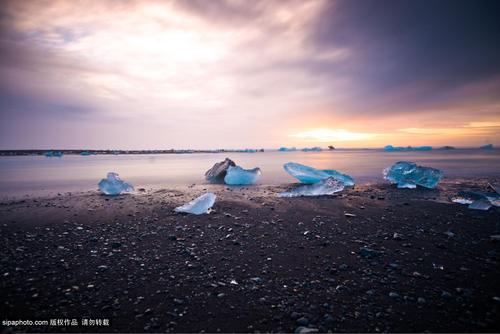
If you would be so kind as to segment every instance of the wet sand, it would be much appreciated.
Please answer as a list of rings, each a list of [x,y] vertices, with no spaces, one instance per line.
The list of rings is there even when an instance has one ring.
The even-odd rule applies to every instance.
[[[500,209],[494,207],[488,211],[469,210],[466,206],[450,203],[448,198],[459,190],[470,187],[486,189],[491,179],[465,180],[447,179],[436,189],[398,189],[386,184],[356,186],[333,196],[306,198],[279,198],[275,195],[287,186],[265,186],[234,188],[218,185],[195,185],[165,189],[144,189],[136,194],[116,197],[101,196],[97,191],[66,194],[49,198],[32,198],[0,203],[1,259],[1,320],[77,318],[109,318],[110,326],[21,326],[11,330],[31,332],[292,332],[296,331],[343,332],[500,332],[500,244],[489,237],[500,234]],[[199,216],[176,214],[173,209],[206,191],[213,191],[218,197],[212,214]]]

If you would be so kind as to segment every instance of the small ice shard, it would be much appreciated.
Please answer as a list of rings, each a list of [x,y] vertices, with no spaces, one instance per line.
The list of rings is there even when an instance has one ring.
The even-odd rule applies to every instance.
[[[484,210],[489,210],[489,208],[493,205],[491,205],[490,201],[489,201],[485,199],[480,199],[475,201],[468,206],[469,209]]]
[[[469,191],[460,191],[457,196],[453,197],[451,202],[462,204],[468,204],[470,209],[487,210],[492,206],[500,206],[500,194],[491,192],[475,191]]]
[[[206,180],[212,183],[224,183],[224,179],[226,175],[227,171],[230,166],[236,166],[236,165],[231,159],[227,158],[225,160],[217,163],[205,173],[205,176]]]
[[[226,176],[224,178],[225,183],[229,185],[249,185],[253,184],[257,182],[261,175],[261,170],[257,167],[258,168],[248,169],[249,170],[244,169],[239,166],[230,166],[227,170]]]
[[[467,198],[466,198],[458,196],[453,198],[452,197],[452,202],[460,204],[470,204],[474,202],[475,201]]]
[[[302,183],[311,184],[316,183],[326,178],[331,177],[341,182],[346,186],[353,186],[355,183],[353,178],[348,175],[339,172],[335,170],[319,170],[311,167],[296,163],[290,162],[284,165],[285,171],[297,179]]]
[[[121,180],[118,174],[114,172],[109,172],[106,179],[103,179],[98,183],[99,189],[101,192],[107,195],[118,195],[123,192],[130,192],[134,190],[132,185]]]
[[[329,177],[311,185],[302,185],[288,191],[284,192],[278,194],[279,197],[291,197],[310,196],[314,196],[331,195],[335,193],[343,190],[345,186],[342,182],[337,180],[333,177]]]
[[[291,147],[289,148],[285,147],[281,147],[277,150],[280,152],[287,152],[296,151],[296,147]]]
[[[500,195],[500,184],[494,184],[490,183],[489,185],[496,193]]]
[[[489,144],[481,146],[480,145],[480,149],[492,150],[493,148],[493,144]]]
[[[428,188],[434,188],[438,183],[442,177],[443,173],[439,170],[434,168],[420,166],[412,162],[401,161],[383,170],[384,178],[390,182],[398,185],[398,187],[408,188],[417,185]]]
[[[202,214],[209,213],[211,208],[215,204],[216,195],[212,193],[206,193],[202,195],[186,204],[181,206],[174,209],[175,212],[184,213],[189,213],[198,215]]]

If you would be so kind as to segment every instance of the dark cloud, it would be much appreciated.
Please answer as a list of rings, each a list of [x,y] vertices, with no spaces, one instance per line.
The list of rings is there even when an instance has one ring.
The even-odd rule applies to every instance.
[[[319,66],[323,73],[349,73],[367,99],[371,95],[385,94],[393,90],[415,88],[414,100],[435,99],[441,94],[471,82],[489,79],[500,74],[500,2],[484,0],[480,1],[432,0],[369,0],[357,1],[343,0],[331,3],[318,20],[310,36],[310,42],[319,50],[333,46],[347,48],[353,51],[351,63],[342,68],[335,66]]]

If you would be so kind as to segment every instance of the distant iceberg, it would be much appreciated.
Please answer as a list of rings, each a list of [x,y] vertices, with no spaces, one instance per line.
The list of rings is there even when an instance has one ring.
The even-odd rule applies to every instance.
[[[298,150],[295,148],[297,147],[286,148],[288,147],[281,147],[277,150],[280,152],[289,152]]]
[[[206,193],[186,204],[178,207],[173,210],[180,213],[188,213],[198,215],[209,213],[216,200],[216,195],[212,193]]]
[[[428,188],[434,188],[439,182],[443,175],[442,171],[434,168],[420,166],[412,162],[401,161],[383,170],[384,178],[390,182],[397,184],[398,188],[416,188],[417,185]]]
[[[481,146],[480,145],[480,149],[491,150],[493,149],[493,144],[489,144]]]
[[[229,185],[250,185],[256,183],[261,176],[261,171],[259,167],[255,168],[246,170],[238,166],[230,166],[227,170],[226,176],[224,178],[225,183]]]
[[[342,182],[346,186],[352,186],[355,184],[354,179],[350,176],[339,172],[335,170],[319,170],[309,166],[302,165],[297,163],[289,162],[284,165],[285,171],[297,179],[302,183],[311,184],[319,182],[324,179],[331,177],[337,180]]]
[[[59,151],[48,151],[43,154],[47,157],[61,157],[63,156],[63,152]]]
[[[384,147],[384,151],[389,152],[409,151],[426,151],[434,149],[431,147],[433,146],[420,146],[414,147],[410,146],[406,147],[388,145]]]
[[[120,179],[118,174],[114,172],[109,172],[106,179],[103,179],[98,183],[99,189],[101,192],[107,195],[118,195],[124,192],[130,192],[134,190],[133,186],[130,184],[125,182]]]
[[[226,175],[227,171],[230,166],[236,166],[236,164],[231,159],[227,158],[225,158],[225,160],[217,163],[205,173],[205,176],[206,180],[212,183],[224,183],[224,179]]]
[[[320,147],[313,147],[309,148],[303,148],[302,151],[307,152],[317,152],[322,151],[322,148]]]
[[[283,192],[278,194],[279,197],[291,197],[310,196],[314,196],[331,195],[335,193],[343,190],[345,186],[343,182],[337,180],[333,177],[328,177],[318,182],[310,185],[305,185],[299,186],[288,191]]]

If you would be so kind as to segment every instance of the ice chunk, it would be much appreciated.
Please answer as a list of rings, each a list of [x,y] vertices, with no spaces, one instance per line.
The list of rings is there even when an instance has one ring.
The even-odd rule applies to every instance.
[[[401,161],[383,170],[384,178],[392,183],[396,183],[399,188],[410,188],[408,187],[416,188],[412,185],[417,185],[429,188],[434,188],[438,183],[442,177],[443,174],[440,170],[429,167],[420,166],[412,162]]]
[[[432,147],[430,146],[416,146],[418,147],[414,147],[413,150],[421,151],[425,151],[432,150]]]
[[[278,151],[283,152],[287,152],[296,151],[296,147],[289,147],[291,148],[284,147],[280,147],[278,150]]]
[[[317,152],[322,151],[322,148],[320,147],[313,147],[309,148],[303,148],[302,151],[307,152]]]
[[[61,157],[63,156],[63,152],[59,151],[48,151],[43,154],[47,157]]]
[[[114,172],[109,172],[106,179],[103,179],[98,183],[99,189],[101,192],[107,195],[118,195],[123,192],[129,192],[133,191],[133,186],[130,184],[125,182],[120,179],[118,174]]]
[[[224,177],[226,176],[227,170],[230,166],[236,166],[236,165],[231,159],[227,158],[225,160],[217,163],[210,169],[205,173],[205,176],[206,180],[212,183],[224,183]]]
[[[398,188],[404,188],[411,189],[415,189],[417,185],[416,184],[416,183],[410,180],[404,180],[406,181],[399,182],[397,185]]]
[[[496,193],[500,195],[500,185],[498,184],[494,184],[490,183],[489,185]]]
[[[388,145],[384,147],[384,151],[391,152],[398,151],[402,151],[407,149],[403,147],[395,147],[391,145]]]
[[[414,147],[410,146],[406,147],[388,145],[384,147],[384,151],[390,152],[409,151],[425,151],[432,150],[432,147],[430,146],[418,146]]]
[[[326,178],[331,177],[337,180],[342,182],[346,186],[352,186],[355,184],[353,178],[348,175],[339,172],[335,170],[319,170],[311,167],[296,163],[290,162],[284,165],[285,171],[303,183],[309,184],[316,183]]]
[[[332,177],[329,177],[311,185],[303,185],[282,193],[278,194],[279,197],[289,197],[310,196],[314,196],[331,195],[335,193],[343,190],[345,186],[343,182],[339,181]]]
[[[452,202],[462,204],[469,204],[468,208],[472,209],[487,210],[492,206],[500,206],[500,194],[497,192],[494,193],[492,192],[474,191],[468,190],[466,191],[460,191],[457,196],[451,198]]]
[[[249,170],[244,169],[239,166],[230,166],[227,170],[226,176],[224,178],[225,183],[231,185],[248,185],[253,184],[257,182],[261,175],[261,170],[257,167],[258,168],[248,169]]]
[[[452,197],[452,202],[460,204],[471,204],[475,201],[470,199],[458,196],[453,198]]]
[[[468,206],[469,209],[484,210],[488,210],[491,206],[491,202],[486,199],[481,199],[475,201]]]
[[[208,213],[211,211],[211,207],[215,204],[216,195],[212,193],[206,193],[184,205],[175,208],[175,212],[185,213],[189,213],[198,215]]]

